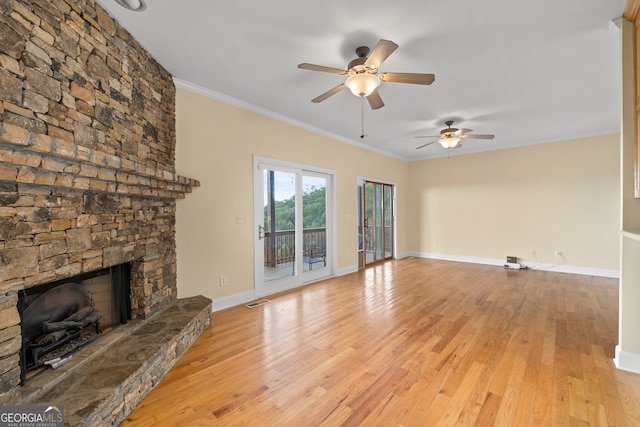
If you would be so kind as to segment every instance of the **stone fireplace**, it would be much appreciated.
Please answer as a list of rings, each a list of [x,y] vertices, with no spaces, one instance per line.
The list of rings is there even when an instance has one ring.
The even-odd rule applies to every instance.
[[[70,278],[31,287],[18,292],[18,308],[21,319],[22,338],[21,361],[21,384],[40,371],[49,367],[57,368],[69,362],[74,352],[96,340],[103,332],[107,332],[121,324],[125,324],[131,317],[130,290],[130,263],[115,266],[81,274]]]
[[[21,389],[21,316],[18,307],[19,295],[34,287],[122,264],[130,265],[130,315],[135,322],[186,309],[183,302],[180,309],[171,310],[177,301],[175,230],[176,201],[185,197],[200,182],[175,174],[175,88],[171,75],[146,53],[132,37],[93,0],[2,0],[0,4],[0,190],[0,404],[24,403],[25,395]],[[208,318],[197,322],[200,328],[208,326]]]

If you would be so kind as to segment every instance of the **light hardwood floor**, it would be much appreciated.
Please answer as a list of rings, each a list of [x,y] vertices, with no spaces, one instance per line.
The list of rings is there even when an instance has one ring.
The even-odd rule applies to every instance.
[[[309,285],[300,289],[269,297],[271,303],[252,309],[240,306],[212,314],[212,325],[131,415],[123,426],[502,426],[640,426],[640,376],[617,370],[612,363],[617,337],[618,307],[618,279],[613,279],[529,270],[508,270],[492,266],[410,258],[378,265],[357,273]]]

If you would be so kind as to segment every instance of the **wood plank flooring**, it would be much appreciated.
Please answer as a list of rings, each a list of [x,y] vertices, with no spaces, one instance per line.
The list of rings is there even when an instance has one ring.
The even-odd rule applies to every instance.
[[[356,273],[269,297],[271,303],[251,309],[241,306],[214,313],[211,326],[133,413],[122,426],[610,426],[640,426],[640,376],[617,370],[612,362],[617,341],[618,305],[618,279],[604,278],[528,270],[508,270],[492,266],[411,258],[378,265]]]

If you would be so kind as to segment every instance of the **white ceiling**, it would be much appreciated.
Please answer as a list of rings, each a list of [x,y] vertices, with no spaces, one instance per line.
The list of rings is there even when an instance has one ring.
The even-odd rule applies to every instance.
[[[613,22],[623,11],[625,0],[400,0],[393,2],[374,0],[282,0],[278,1],[250,0],[146,0],[147,10],[137,13],[122,8],[113,0],[98,0],[176,79],[207,91],[224,100],[350,142],[408,160],[446,156],[618,132],[620,119],[620,32]],[[364,120],[366,137],[361,139],[361,100],[345,90],[317,105],[309,100],[344,81],[343,76],[298,69],[297,64],[305,62],[343,69],[356,57],[355,48],[362,45],[373,48],[379,39],[392,40],[400,46],[382,65],[379,71],[435,73],[435,82],[429,86],[383,82],[378,90],[386,106],[374,111],[365,103]],[[473,129],[475,133],[495,133],[495,140],[463,140],[465,147],[448,151],[436,143],[418,151],[414,148],[429,140],[414,138],[419,135],[437,135],[446,120],[455,120],[455,126]]]

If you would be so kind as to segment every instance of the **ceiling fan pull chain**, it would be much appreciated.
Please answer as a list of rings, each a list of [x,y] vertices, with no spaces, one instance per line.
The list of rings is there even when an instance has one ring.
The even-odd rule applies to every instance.
[[[362,139],[365,137],[364,120],[364,101],[365,97],[364,96],[360,96],[361,100],[361,137]]]

